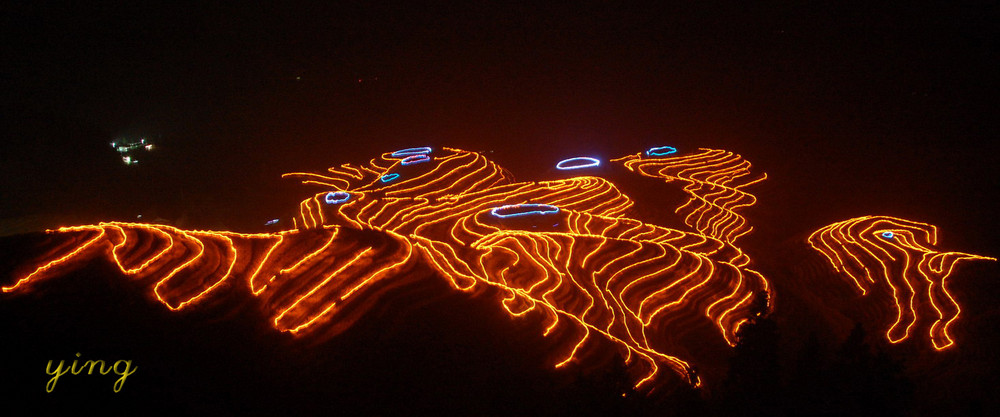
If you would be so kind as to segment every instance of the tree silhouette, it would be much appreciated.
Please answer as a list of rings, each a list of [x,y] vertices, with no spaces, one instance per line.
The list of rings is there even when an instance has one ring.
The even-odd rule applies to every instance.
[[[723,383],[719,397],[721,410],[728,415],[771,416],[778,414],[780,401],[783,395],[778,357],[778,351],[780,339],[777,325],[775,321],[763,315],[766,305],[766,299],[758,296],[755,309],[759,314],[753,320],[742,326],[737,334],[738,339],[726,379]]]
[[[832,411],[832,403],[836,401],[835,390],[831,384],[831,380],[829,375],[830,365],[829,352],[824,347],[815,333],[811,333],[796,356],[790,375],[788,387],[788,395],[784,403],[790,415],[830,415]]]
[[[829,411],[841,415],[860,414],[890,416],[906,414],[912,390],[911,384],[902,373],[903,369],[902,364],[894,360],[880,348],[874,348],[866,342],[866,332],[861,324],[857,323],[848,337],[840,347],[829,370],[831,381],[831,392],[835,400],[829,404]]]

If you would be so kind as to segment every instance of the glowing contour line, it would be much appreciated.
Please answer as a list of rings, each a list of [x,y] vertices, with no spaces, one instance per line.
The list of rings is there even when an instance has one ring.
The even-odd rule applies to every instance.
[[[812,233],[807,242],[828,260],[836,272],[847,276],[864,297],[874,286],[888,285],[889,294],[875,296],[886,298],[890,296],[895,308],[895,318],[885,332],[886,339],[893,344],[909,339],[915,327],[926,321],[920,317],[923,312],[935,320],[926,331],[933,348],[940,351],[955,345],[949,330],[961,313],[961,307],[946,288],[946,281],[960,260],[997,260],[993,258],[957,252],[944,252],[933,249],[937,242],[937,227],[929,224],[886,216],[863,216],[828,225]],[[876,235],[883,239],[872,239]],[[887,225],[892,230],[884,230]]]
[[[163,226],[109,223],[82,229],[63,252],[78,249],[39,268],[14,285],[18,287],[74,257],[83,257],[81,245],[95,247],[84,241],[91,233],[109,231],[113,254],[123,271],[140,277],[171,272],[154,287],[155,296],[172,310],[181,309],[214,292],[231,276],[245,277],[252,295],[267,298],[277,330],[296,333],[321,322],[332,322],[331,330],[342,331],[363,312],[344,305],[351,302],[371,304],[362,293],[374,297],[408,275],[401,272],[414,254],[461,292],[489,286],[501,292],[503,308],[515,318],[534,310],[549,322],[542,335],[569,332],[579,337],[558,368],[582,356],[580,348],[593,336],[600,336],[625,349],[627,363],[636,358],[649,367],[636,388],[656,378],[662,364],[697,387],[701,381],[684,360],[666,353],[662,330],[678,319],[692,314],[707,318],[719,328],[726,343],[734,346],[738,329],[747,321],[757,294],[769,292],[767,281],[759,273],[745,268],[750,259],[731,243],[733,230],[746,234],[745,220],[731,213],[756,201],[736,190],[763,179],[725,187],[750,167],[736,155],[720,161],[716,151],[694,156],[698,171],[691,171],[690,158],[674,162],[679,177],[693,179],[687,190],[694,198],[689,216],[694,233],[650,225],[625,216],[634,202],[607,179],[592,177],[517,183],[506,170],[479,154],[446,148],[447,154],[433,159],[431,170],[392,187],[374,189],[373,179],[395,180],[400,174],[386,172],[400,162],[386,154],[364,165],[329,168],[329,174],[291,173],[307,184],[325,185],[337,191],[316,194],[301,202],[295,231],[250,235],[225,232],[188,232]],[[556,229],[540,233],[518,229],[516,225],[485,221],[487,216],[502,218],[561,213]],[[358,247],[358,237],[377,232],[388,237],[377,255],[369,244]],[[672,172],[643,171],[639,173],[671,180]],[[322,204],[346,195],[352,199],[348,204]],[[213,260],[214,269],[198,259]],[[151,238],[158,250],[147,250]],[[251,259],[236,263],[236,255]],[[345,236],[351,229],[362,235]]]

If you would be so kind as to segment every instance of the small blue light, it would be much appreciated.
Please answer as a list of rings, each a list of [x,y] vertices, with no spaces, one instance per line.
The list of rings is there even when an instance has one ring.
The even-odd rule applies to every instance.
[[[535,215],[546,215],[559,213],[560,209],[556,206],[545,204],[517,204],[515,205],[509,205],[493,208],[490,213],[494,216],[501,219],[506,218]]]
[[[579,169],[600,166],[600,160],[590,157],[575,157],[560,161],[556,166],[557,169],[562,170],[566,170]]]
[[[330,192],[325,195],[324,199],[325,203],[330,205],[339,204],[347,201],[351,198],[351,194],[343,191],[338,191],[336,192]]]
[[[391,153],[391,157],[403,157],[428,154],[432,152],[432,149],[429,147],[417,147],[413,148],[409,148],[395,151]]]
[[[646,152],[647,155],[656,157],[660,156],[664,156],[676,153],[677,149],[673,147],[669,146],[663,146],[659,147],[649,148]]]
[[[894,234],[894,233],[890,231],[886,231],[881,234],[882,237],[888,239],[893,239],[895,235]]]
[[[270,226],[276,224],[281,220],[278,219],[274,219],[267,221],[265,224],[265,226]]]
[[[390,173],[392,174],[387,174],[382,176],[380,179],[381,182],[386,183],[390,182],[400,177],[400,174],[396,173]]]
[[[405,158],[400,161],[401,165],[406,166],[430,161],[431,159],[430,157],[424,154],[415,155],[409,156]]]

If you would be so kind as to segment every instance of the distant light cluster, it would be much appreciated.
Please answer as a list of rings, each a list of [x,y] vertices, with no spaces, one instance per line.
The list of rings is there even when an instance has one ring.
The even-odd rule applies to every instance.
[[[138,139],[120,139],[110,143],[111,147],[119,153],[123,163],[126,165],[135,165],[140,163],[135,154],[144,151],[148,152],[154,150],[154,144],[151,142],[147,142],[146,138],[142,138]]]

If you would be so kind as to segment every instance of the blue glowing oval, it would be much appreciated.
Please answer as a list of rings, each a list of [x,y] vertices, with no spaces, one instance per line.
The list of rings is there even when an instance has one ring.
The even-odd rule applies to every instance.
[[[545,204],[517,204],[513,205],[509,205],[493,208],[490,213],[497,218],[506,218],[535,215],[547,215],[559,213],[560,209],[556,206]]]
[[[390,173],[392,174],[387,174],[380,177],[380,181],[384,183],[387,183],[392,181],[400,177],[400,174],[396,173]]]
[[[343,191],[339,191],[335,192],[330,192],[325,195],[324,200],[326,204],[332,204],[330,205],[339,204],[347,201],[351,198],[351,194]]]
[[[424,154],[417,155],[412,155],[405,158],[400,161],[401,165],[405,166],[410,165],[417,164],[430,161],[432,159],[428,155]]]
[[[422,155],[431,153],[432,149],[429,147],[416,147],[414,148],[409,148],[395,151],[391,153],[391,157],[404,157],[416,155]]]
[[[575,157],[573,158],[565,159],[556,164],[556,168],[560,170],[566,170],[579,169],[600,166],[600,160],[590,157]]]
[[[881,235],[883,238],[890,239],[894,238],[894,233],[890,231],[886,231],[881,234]]]
[[[270,226],[276,224],[281,220],[279,219],[274,219],[267,221],[265,224],[265,226]]]
[[[673,147],[669,146],[663,146],[659,147],[649,148],[645,153],[649,156],[664,156],[676,153],[677,149]]]

